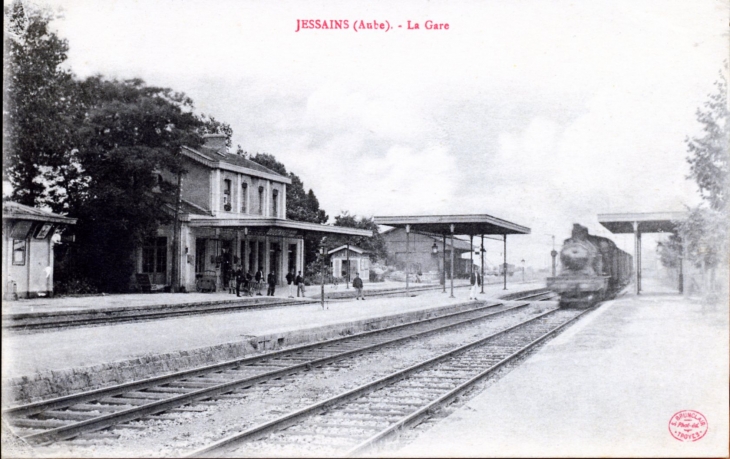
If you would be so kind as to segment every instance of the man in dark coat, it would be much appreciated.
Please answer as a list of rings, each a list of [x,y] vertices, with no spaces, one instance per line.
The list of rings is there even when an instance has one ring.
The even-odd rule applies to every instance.
[[[298,271],[298,273],[295,279],[295,284],[297,288],[297,297],[299,297],[301,291],[301,296],[304,297],[304,286],[304,281],[300,271]]]
[[[274,296],[276,284],[276,278],[275,273],[273,270],[267,277],[268,288],[267,292],[267,296]]]
[[[352,284],[355,289],[356,289],[357,293],[357,295],[356,300],[365,299],[363,293],[363,282],[361,278],[359,276],[359,272],[358,272],[353,280]]]
[[[242,267],[239,265],[235,271],[234,273],[235,277],[236,293],[237,297],[241,297],[240,296],[241,285],[244,283],[245,277]]]
[[[261,284],[263,280],[263,274],[261,269],[259,268],[255,274],[254,278],[256,285],[257,295],[261,297]]]

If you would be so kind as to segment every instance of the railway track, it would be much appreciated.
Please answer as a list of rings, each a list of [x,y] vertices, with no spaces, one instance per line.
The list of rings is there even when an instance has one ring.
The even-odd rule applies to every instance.
[[[364,453],[400,430],[417,423],[496,370],[527,352],[590,310],[558,310],[547,312],[514,326],[349,391],[222,439],[192,453],[187,457],[230,456],[242,457],[255,456],[299,456],[311,454],[318,456],[352,456]]]
[[[81,310],[2,314],[2,328],[16,332],[32,332],[90,326],[98,326],[147,321],[195,315],[228,313],[236,311],[259,309],[319,302],[319,296],[315,296],[295,300],[291,299],[259,297],[214,301],[189,304],[177,304],[131,307],[110,307],[93,310]],[[354,290],[326,292],[326,301],[346,300],[355,298]],[[389,289],[368,291],[368,297],[385,297],[400,296],[406,293],[405,289]],[[414,294],[440,290],[442,286],[427,286],[423,287],[411,287],[410,292]],[[509,300],[512,295],[528,294],[542,289],[536,289],[507,295],[501,298]],[[464,288],[469,286],[458,286],[455,288]]]
[[[17,435],[30,444],[46,444],[70,438],[161,413],[198,401],[211,400],[260,383],[292,376],[298,372],[326,366],[343,359],[373,351],[379,348],[449,330],[479,321],[519,311],[530,304],[526,302],[508,305],[503,303],[480,305],[473,309],[406,324],[251,357],[239,359],[181,372],[40,402],[3,409],[3,417]],[[536,301],[553,298],[553,293],[543,290],[523,295],[522,300]]]

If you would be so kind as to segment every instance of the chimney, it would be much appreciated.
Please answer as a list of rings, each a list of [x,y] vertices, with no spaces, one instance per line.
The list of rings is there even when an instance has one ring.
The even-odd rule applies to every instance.
[[[204,146],[213,150],[224,155],[227,151],[226,142],[227,139],[225,134],[206,134],[203,136],[204,142]]]

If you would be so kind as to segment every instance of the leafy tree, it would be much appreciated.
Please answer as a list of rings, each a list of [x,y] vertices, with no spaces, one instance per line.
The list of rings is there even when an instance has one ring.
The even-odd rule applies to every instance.
[[[336,216],[334,224],[336,226],[347,227],[367,230],[372,231],[373,237],[364,237],[360,236],[350,237],[336,237],[329,241],[330,248],[335,248],[339,246],[347,244],[348,240],[351,245],[357,246],[369,252],[369,256],[372,261],[384,260],[387,256],[386,246],[385,241],[379,231],[378,225],[374,222],[373,218],[361,217],[358,219],[355,215],[351,215],[348,211],[343,211],[340,215]]]
[[[67,156],[73,147],[72,116],[74,104],[73,91],[74,82],[71,73],[61,67],[67,56],[68,44],[49,29],[51,15],[46,11],[30,8],[21,1],[16,1],[4,9],[6,30],[5,39],[3,118],[4,140],[3,157],[4,167],[3,178],[12,185],[12,199],[27,205],[57,204],[58,198],[45,195],[44,174],[68,161]]]
[[[705,109],[697,109],[697,119],[703,126],[704,135],[701,137],[687,138],[686,141],[690,155],[687,159],[691,168],[690,178],[696,180],[701,195],[713,210],[726,211],[728,203],[728,195],[730,183],[730,158],[728,154],[728,146],[730,142],[730,125],[728,121],[727,88],[727,81],[725,76],[721,71],[720,80],[716,82],[717,92],[709,95],[709,99],[704,105]]]
[[[679,234],[684,242],[684,252],[688,260],[698,267],[711,269],[711,277],[714,283],[716,267],[728,267],[728,239],[730,216],[728,210],[728,195],[730,183],[730,158],[728,150],[730,143],[730,129],[727,99],[727,81],[725,75],[721,72],[719,81],[715,83],[717,90],[704,105],[704,109],[697,109],[697,118],[703,129],[704,135],[686,139],[689,155],[687,159],[691,169],[690,177],[697,182],[704,204],[690,210],[688,218],[679,225]],[[714,285],[710,284],[709,289],[714,289]],[[724,69],[728,71],[727,61]]]
[[[73,192],[75,199],[68,213],[80,219],[74,230],[77,237],[74,251],[76,275],[91,280],[100,291],[124,291],[135,268],[133,256],[135,248],[160,225],[171,222],[170,214],[164,211],[165,204],[175,195],[176,185],[158,179],[154,171],[166,170],[175,174],[184,172],[179,154],[182,145],[195,147],[201,144],[201,135],[206,123],[192,114],[192,100],[183,94],[164,88],[146,86],[142,80],[115,81],[94,77],[79,83],[79,96],[86,111],[77,128],[78,147],[73,158],[83,172],[83,180],[76,183]]]
[[[306,192],[302,181],[297,175],[292,172],[288,173],[284,164],[278,161],[273,155],[265,153],[258,153],[249,159],[270,169],[282,175],[288,176],[292,180],[291,184],[287,186],[286,192],[287,208],[287,219],[315,223],[323,224],[327,222],[329,217],[324,210],[319,208],[319,202],[312,189]],[[305,266],[310,266],[312,262],[316,261],[319,246],[321,241],[319,236],[313,235],[305,235],[304,240],[305,254],[304,252]]]

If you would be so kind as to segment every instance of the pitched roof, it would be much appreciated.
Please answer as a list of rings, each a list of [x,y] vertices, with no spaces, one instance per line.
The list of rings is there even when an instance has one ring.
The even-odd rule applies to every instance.
[[[356,246],[350,244],[349,249],[351,251],[360,254],[367,252],[367,251]],[[330,254],[345,250],[348,248],[347,245],[342,245],[342,246],[332,249],[327,252]]]
[[[37,208],[24,205],[11,201],[3,202],[3,219],[31,220],[57,223],[74,224],[76,223],[77,219],[68,217],[48,211],[45,211]]]
[[[288,177],[259,164],[240,155],[233,154],[228,152],[224,148],[218,149],[206,146],[202,146],[195,149],[185,146],[182,151],[186,156],[204,163],[211,167],[220,167],[225,169],[228,166],[244,168],[251,172],[258,172],[260,176],[285,183],[291,183],[291,179]]]

